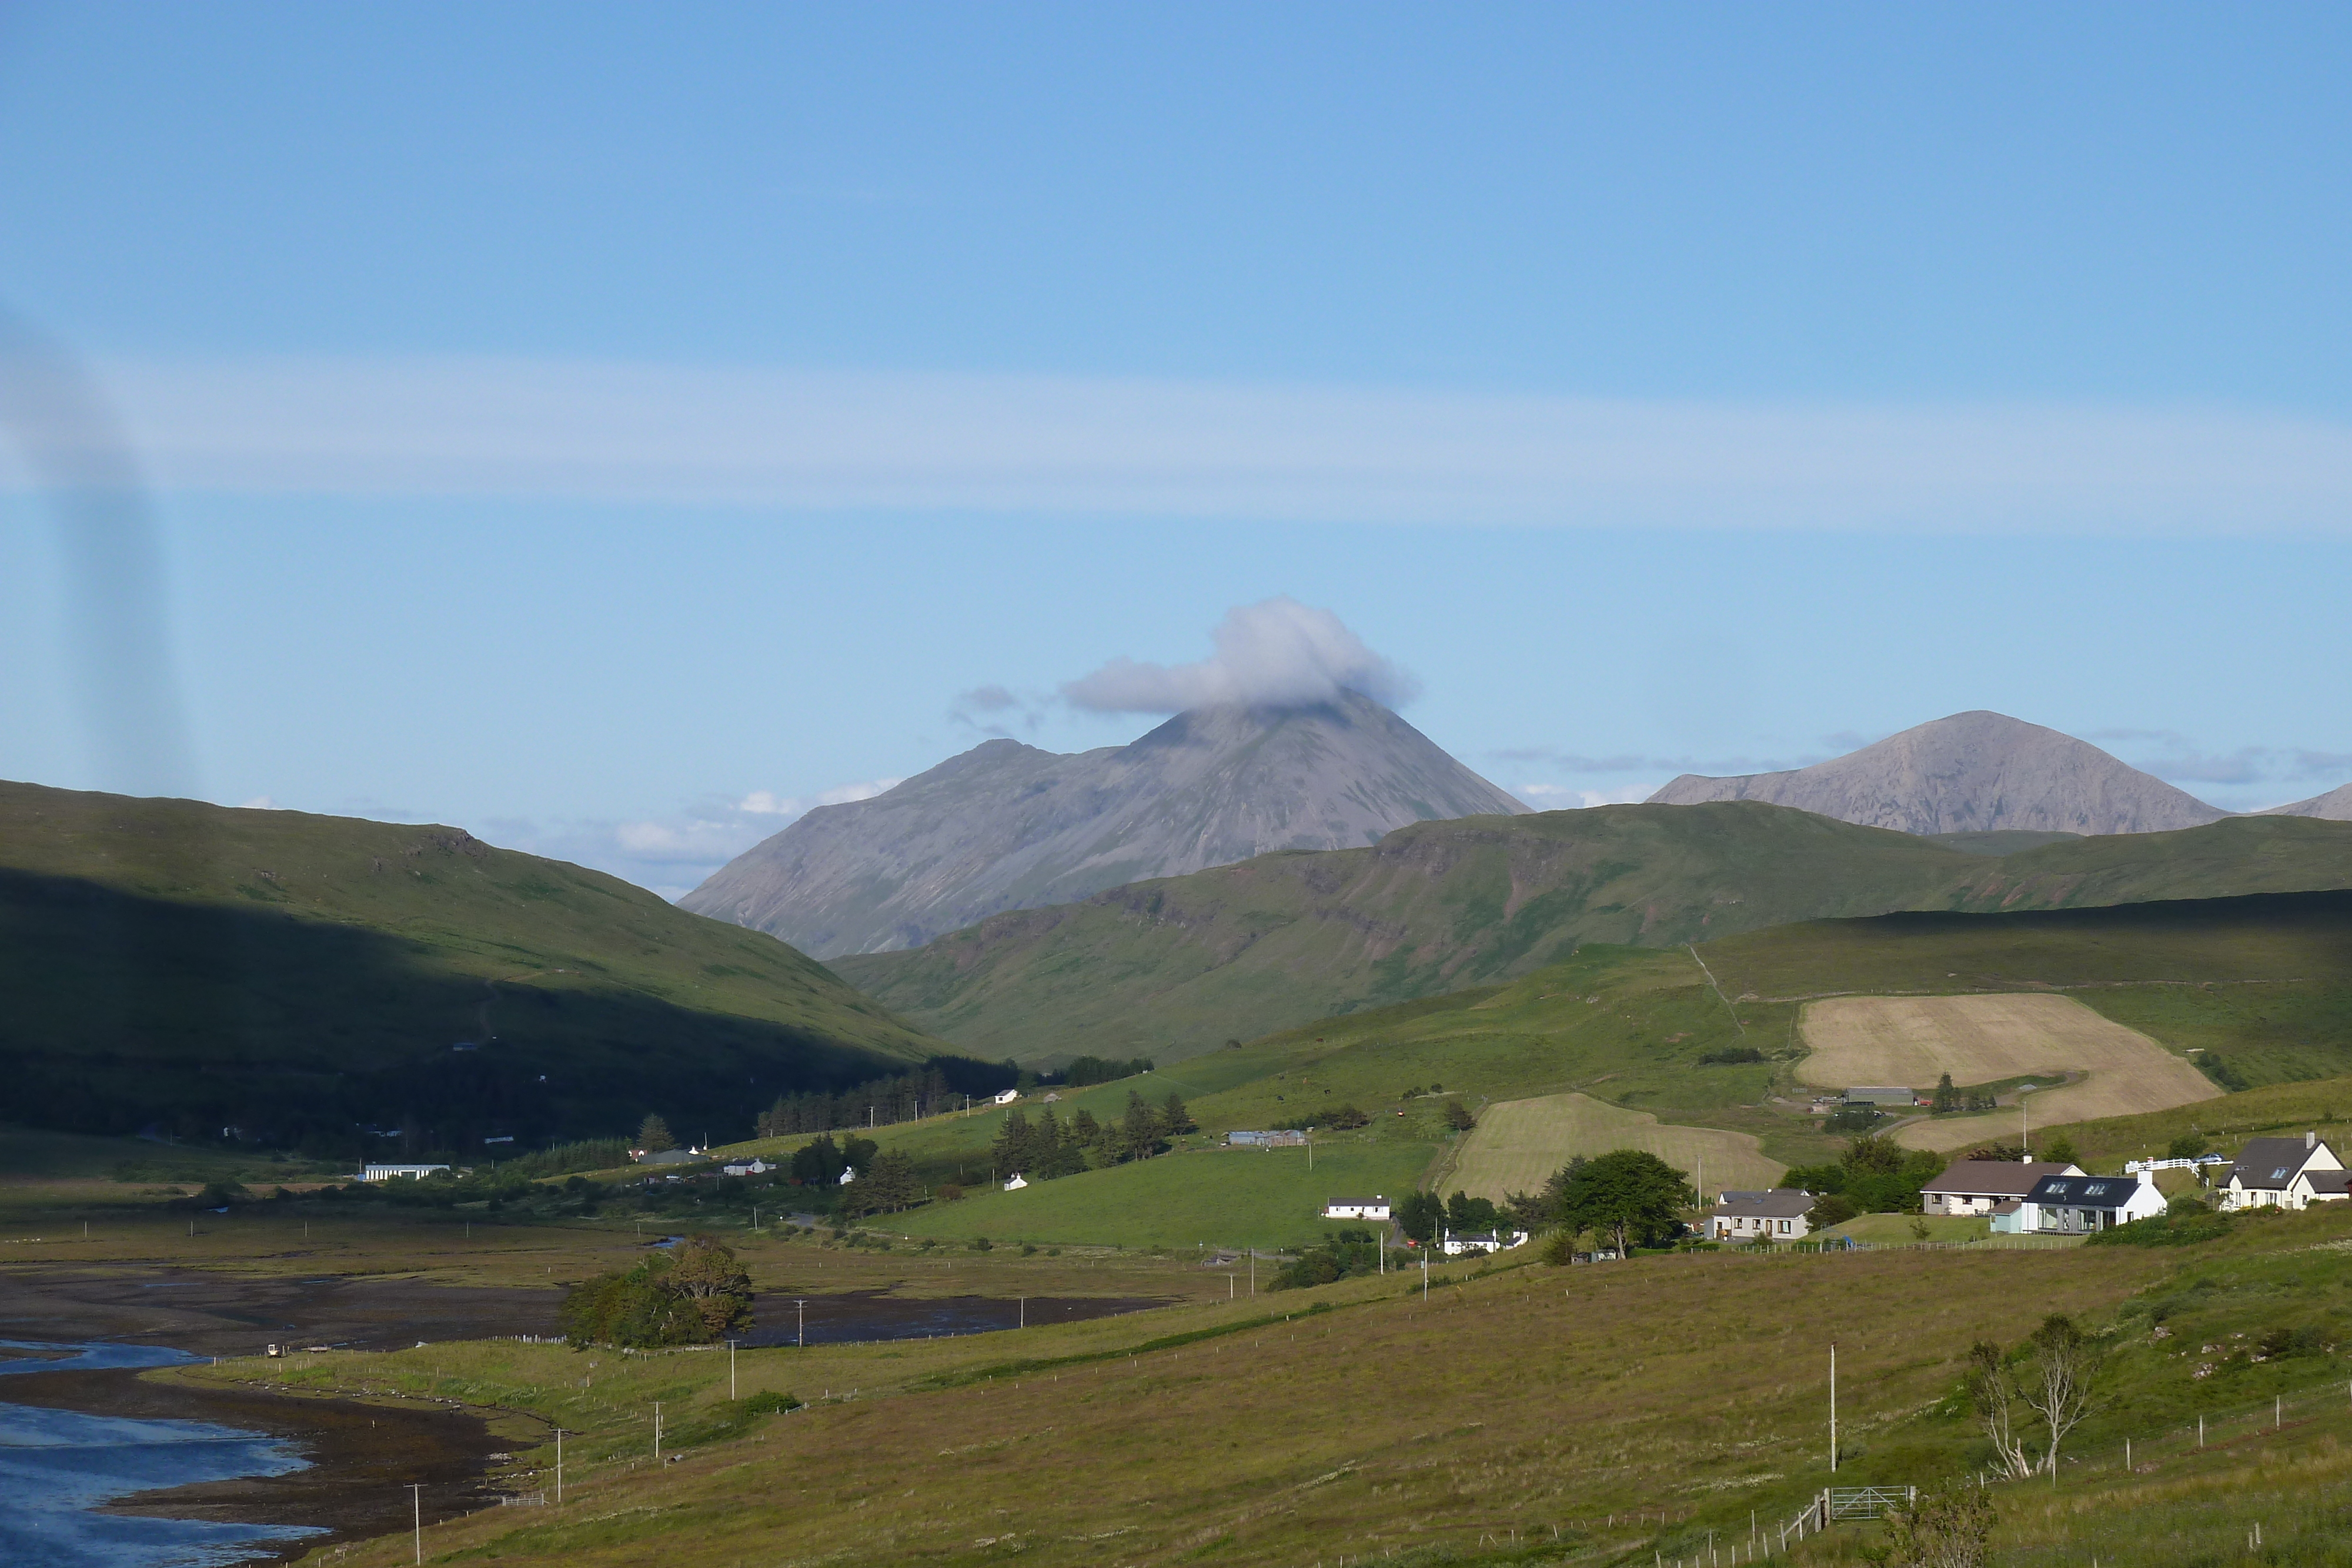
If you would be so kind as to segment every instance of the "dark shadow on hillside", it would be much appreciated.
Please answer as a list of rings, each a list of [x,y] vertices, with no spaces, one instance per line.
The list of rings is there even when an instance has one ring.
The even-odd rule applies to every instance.
[[[497,983],[453,970],[435,949],[383,934],[284,915],[140,898],[78,879],[0,871],[0,1082],[6,1085],[2,1119],[78,1131],[120,1133],[154,1126],[210,1139],[235,1126],[247,1138],[340,1152],[356,1148],[355,1127],[405,1129],[401,1138],[365,1140],[367,1149],[481,1148],[484,1137],[514,1135],[520,1147],[549,1137],[621,1134],[655,1109],[687,1136],[747,1136],[752,1115],[781,1093],[838,1088],[905,1069],[906,1063],[784,1024],[694,1010],[631,990],[534,980]]]

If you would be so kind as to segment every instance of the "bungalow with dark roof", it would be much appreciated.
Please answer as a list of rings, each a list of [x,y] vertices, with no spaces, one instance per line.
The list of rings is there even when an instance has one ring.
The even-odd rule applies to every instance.
[[[2026,1232],[2069,1235],[2093,1233],[2166,1213],[2168,1203],[2148,1172],[2126,1176],[2052,1176],[2043,1177],[2021,1204],[2018,1229]]]
[[[2306,1132],[2305,1138],[2256,1138],[2245,1143],[2219,1193],[2219,1207],[2226,1211],[2264,1207],[2302,1209],[2314,1202],[2343,1201],[2349,1196],[2344,1165],[2326,1143],[2316,1138],[2315,1132]]]

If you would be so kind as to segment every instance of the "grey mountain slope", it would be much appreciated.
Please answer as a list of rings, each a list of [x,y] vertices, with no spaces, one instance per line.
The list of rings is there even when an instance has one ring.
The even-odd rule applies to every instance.
[[[1221,708],[1182,713],[1128,746],[1059,756],[1008,740],[992,740],[867,800],[817,809],[731,862],[680,902],[685,908],[768,932],[818,957],[912,947],[1003,911],[1066,903],[1138,880],[1183,874],[1276,851],[1360,847],[1413,821],[1526,811],[1528,808],[1466,768],[1378,702],[1346,692],[1331,704],[1282,710]]]
[[[2352,782],[2323,794],[2302,801],[2272,808],[2256,814],[2307,817],[2336,821],[2352,821]]]
[[[1749,799],[1787,806],[1854,823],[1920,834],[2018,831],[2095,835],[2176,831],[2210,822],[2229,815],[2084,742],[2053,730],[1984,710],[1934,720],[1837,758],[1801,769],[1721,779],[1684,774],[1650,797],[1650,803],[1679,804]]]

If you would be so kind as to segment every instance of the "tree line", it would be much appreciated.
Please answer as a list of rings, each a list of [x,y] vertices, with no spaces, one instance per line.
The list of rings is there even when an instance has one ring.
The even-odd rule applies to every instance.
[[[992,1168],[1001,1178],[1018,1173],[1032,1180],[1049,1179],[1147,1157],[1167,1151],[1174,1136],[1198,1129],[1179,1094],[1171,1092],[1158,1108],[1146,1102],[1138,1091],[1130,1090],[1122,1115],[1104,1122],[1081,1107],[1066,1121],[1048,1104],[1034,1123],[1018,1105],[1009,1110],[989,1153]]]

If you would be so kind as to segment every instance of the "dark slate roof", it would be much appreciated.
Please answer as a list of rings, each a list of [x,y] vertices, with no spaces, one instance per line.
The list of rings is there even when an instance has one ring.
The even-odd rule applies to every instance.
[[[2053,1176],[2042,1178],[2032,1190],[2028,1200],[2039,1204],[2094,1208],[2120,1209],[2129,1201],[2141,1185],[2135,1176]]]
[[[2308,1180],[2315,1193],[2343,1193],[2352,1197],[2352,1171],[2335,1170],[2331,1171],[2315,1171],[2309,1173]]]
[[[2224,1185],[2232,1180],[2250,1189],[2283,1189],[2316,1151],[2299,1138],[2252,1138],[2244,1145]]]
[[[1712,1212],[1721,1216],[1777,1218],[1800,1217],[1809,1212],[1815,1201],[1812,1194],[1798,1189],[1772,1189],[1761,1191],[1726,1191],[1721,1196],[1723,1200]]]
[[[1998,1161],[1965,1160],[1954,1162],[1938,1176],[1923,1186],[1923,1194],[2024,1197],[2044,1177],[2067,1174],[2075,1168],[2065,1163],[2046,1161],[2028,1163]]]

